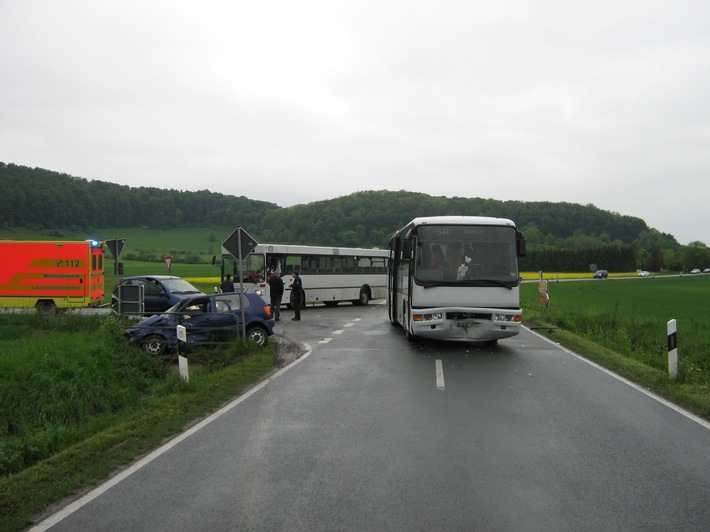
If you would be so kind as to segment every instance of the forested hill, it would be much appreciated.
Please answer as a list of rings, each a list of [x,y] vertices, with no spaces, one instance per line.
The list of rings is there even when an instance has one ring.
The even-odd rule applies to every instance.
[[[440,197],[405,191],[364,191],[333,199],[285,208],[271,203],[206,191],[191,192],[144,187],[133,187],[75,177],[47,170],[0,163],[0,228],[28,227],[40,230],[89,230],[108,227],[149,227],[192,226],[233,228],[240,224],[258,239],[266,242],[372,247],[384,247],[392,233],[416,216],[449,215],[481,215],[511,218],[525,234],[530,249],[588,249],[612,245],[626,245],[648,249],[675,249],[679,245],[673,236],[648,227],[644,220],[602,210],[594,206],[564,203],[505,201],[478,198]]]

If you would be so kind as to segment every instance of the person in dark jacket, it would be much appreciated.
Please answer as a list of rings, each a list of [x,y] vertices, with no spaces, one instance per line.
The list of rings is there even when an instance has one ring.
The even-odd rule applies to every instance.
[[[268,282],[270,289],[270,303],[272,316],[275,321],[280,321],[280,310],[281,302],[284,291],[284,283],[279,271],[274,271]]]
[[[291,294],[291,301],[294,307],[295,313],[294,321],[299,321],[301,317],[300,313],[303,302],[303,287],[301,278],[298,271],[294,270],[292,273],[293,279],[291,286],[292,293]]]
[[[231,279],[231,274],[226,274],[225,278],[222,282],[220,286],[221,290],[223,293],[228,292],[233,292],[235,291],[235,287],[234,283]]]

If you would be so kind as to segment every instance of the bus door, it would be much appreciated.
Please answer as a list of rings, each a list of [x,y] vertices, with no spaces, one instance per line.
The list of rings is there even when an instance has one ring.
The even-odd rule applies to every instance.
[[[398,316],[403,314],[405,309],[401,308],[403,298],[405,293],[411,293],[411,268],[412,240],[406,238],[402,238],[402,235],[398,235],[393,238],[391,248],[392,256],[389,263],[389,273],[390,319],[394,322],[398,322]],[[405,281],[402,271],[407,268],[407,280],[408,286],[402,286]]]

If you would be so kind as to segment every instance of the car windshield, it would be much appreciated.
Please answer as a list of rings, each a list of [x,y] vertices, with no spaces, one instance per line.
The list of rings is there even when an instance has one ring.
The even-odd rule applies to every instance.
[[[177,311],[177,307],[183,304],[182,302],[178,302],[178,303],[169,308],[160,314],[163,316],[171,316],[176,315]]]
[[[166,279],[162,281],[163,285],[171,292],[177,294],[198,294],[202,292],[184,279],[178,278],[173,279]]]

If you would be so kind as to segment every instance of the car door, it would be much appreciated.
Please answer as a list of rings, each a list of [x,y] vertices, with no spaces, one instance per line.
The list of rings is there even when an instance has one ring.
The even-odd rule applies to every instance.
[[[235,336],[239,332],[240,314],[240,295],[235,293],[225,293],[213,297],[212,302],[212,310],[215,316],[213,323],[215,324],[215,330],[213,336],[221,341],[227,341]]]
[[[160,313],[168,309],[169,307],[169,301],[165,290],[158,284],[145,280],[141,280],[137,283],[144,285],[144,309],[147,314]]]
[[[227,304],[229,308],[229,313],[233,316],[235,331],[237,334],[241,334],[242,312],[242,307],[244,307],[244,313],[247,323],[249,323],[249,314],[251,305],[248,298],[245,294],[237,293],[230,293],[228,294],[223,294],[216,296],[216,299],[220,300]]]
[[[181,312],[181,323],[186,329],[190,343],[207,343],[227,341],[237,330],[237,319],[231,311],[231,307],[228,300],[223,300],[220,296],[192,299],[190,305],[185,307]]]

